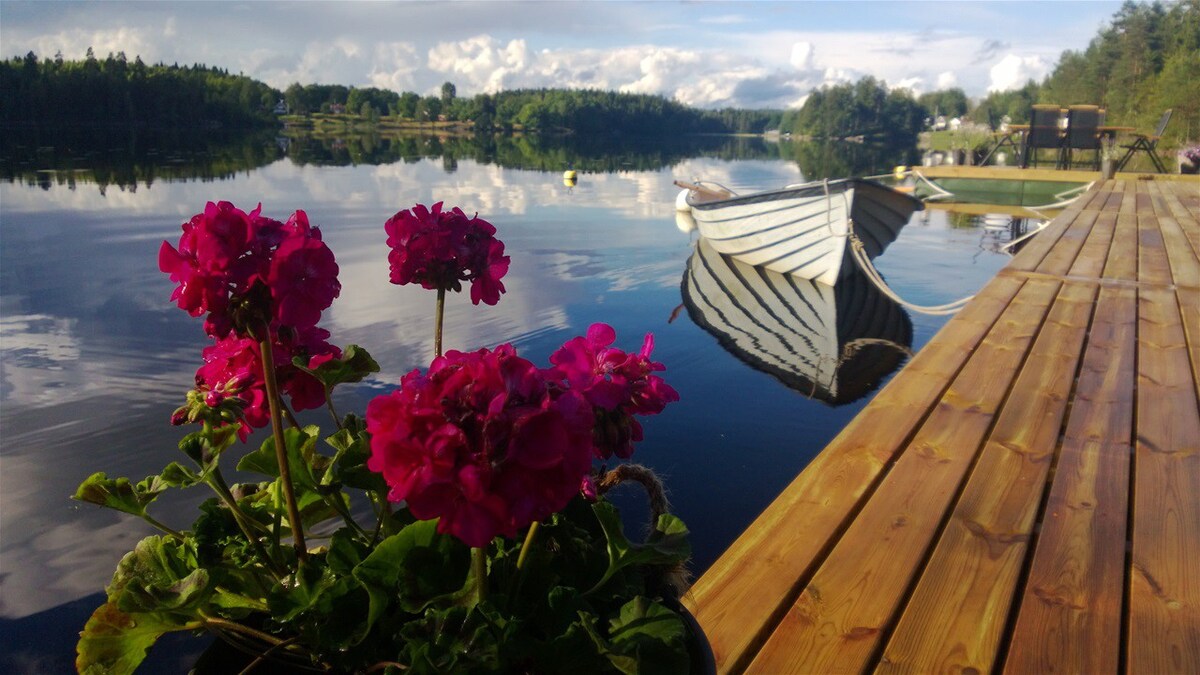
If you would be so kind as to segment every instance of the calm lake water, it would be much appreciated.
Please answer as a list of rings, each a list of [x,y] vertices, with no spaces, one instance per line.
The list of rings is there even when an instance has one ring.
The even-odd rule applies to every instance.
[[[472,349],[511,341],[522,356],[541,364],[560,344],[601,320],[616,327],[619,347],[636,350],[646,332],[655,333],[657,358],[682,400],[646,423],[646,438],[634,456],[666,479],[675,511],[693,530],[695,573],[701,573],[872,396],[832,406],[809,386],[778,376],[696,323],[697,307],[684,307],[681,286],[697,241],[675,224],[673,179],[708,178],[745,192],[830,174],[830,165],[805,166],[837,150],[782,151],[767,145],[704,141],[661,149],[631,142],[584,152],[516,154],[524,160],[504,160],[506,150],[449,152],[437,141],[415,141],[411,149],[268,138],[245,162],[201,150],[100,172],[87,160],[65,160],[58,150],[6,154],[0,203],[0,672],[63,672],[71,669],[74,640],[123,554],[150,531],[138,520],[68,500],[79,482],[95,470],[140,480],[180,457],[175,445],[183,432],[167,423],[191,383],[205,339],[200,323],[170,303],[171,283],[157,268],[157,250],[164,239],[177,242],[181,224],[211,200],[229,200],[248,211],[261,201],[265,215],[281,219],[302,208],[321,229],[339,264],[343,292],[322,320],[336,343],[367,346],[383,370],[364,385],[338,391],[338,409],[355,410],[431,359],[433,292],[389,284],[383,221],[412,204],[445,201],[492,221],[512,258],[506,293],[496,307],[472,306],[465,295],[450,295],[447,305],[446,348]],[[1009,259],[995,247],[1002,235],[973,218],[926,210],[917,214],[877,265],[898,293],[918,303],[939,304],[976,291]],[[203,487],[156,503],[157,518],[186,528]],[[146,672],[178,672],[196,645],[177,641],[149,662]],[[946,319],[896,311],[911,324],[913,350],[924,344]],[[632,492],[619,498],[634,529],[644,506]],[[577,186],[567,188],[560,175],[568,160],[581,169]],[[905,159],[883,156],[857,174],[883,171]],[[301,417],[324,424],[322,410]],[[883,348],[880,354],[898,366],[894,351]]]

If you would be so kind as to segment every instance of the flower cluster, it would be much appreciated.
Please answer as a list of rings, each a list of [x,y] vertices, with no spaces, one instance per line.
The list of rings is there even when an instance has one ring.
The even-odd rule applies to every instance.
[[[592,458],[630,457],[633,443],[642,439],[642,428],[633,415],[658,414],[667,403],[678,400],[677,392],[651,372],[665,369],[648,359],[654,343],[649,334],[640,353],[630,354],[611,348],[616,332],[606,324],[593,324],[586,337],[575,337],[552,355],[553,366],[542,370],[517,355],[511,345],[470,353],[452,351],[434,361],[425,375],[416,370],[403,377],[400,390],[376,398],[368,405],[366,419],[371,438],[370,469],[381,473],[391,489],[390,500],[407,500],[410,511],[419,519],[440,518],[439,531],[453,534],[472,546],[481,547],[497,535],[513,536],[520,529],[563,508],[582,487],[586,497],[595,498],[595,484],[589,476]]]
[[[397,213],[386,222],[387,244],[391,249],[389,256],[391,284],[419,283],[426,289],[461,291],[463,282],[471,282],[471,302],[495,305],[506,288],[500,280],[507,272],[510,258],[504,254],[504,244],[495,238],[495,227],[477,216],[468,218],[458,206],[444,212],[439,201],[431,209],[419,204]]]
[[[598,458],[607,459],[614,455],[623,459],[629,458],[633,451],[633,443],[643,439],[643,430],[635,415],[652,415],[660,413],[668,403],[679,400],[678,393],[658,376],[650,373],[666,369],[662,364],[649,360],[654,344],[652,335],[647,333],[640,351],[634,355],[611,347],[616,337],[613,327],[600,323],[590,326],[585,337],[574,337],[550,356],[556,376],[565,381],[570,389],[580,392],[595,409],[595,453]]]
[[[416,370],[403,377],[400,390],[371,400],[367,409],[367,428],[371,436],[370,469],[381,473],[391,488],[389,498],[394,501],[407,500],[409,511],[420,520],[439,518],[438,531],[451,533],[472,547],[483,547],[499,533],[513,538],[519,529],[561,510],[577,492],[591,462],[592,411],[580,393],[553,388],[546,372],[518,356],[510,344],[471,353],[452,351],[434,361],[425,375]]]
[[[262,358],[258,341],[230,334],[204,349],[202,354],[204,363],[195,373],[196,388],[205,394],[205,402],[214,409],[227,397],[235,396],[243,402],[241,425],[238,431],[241,440],[246,440],[252,428],[261,428],[271,423]],[[289,397],[292,408],[298,411],[319,407],[325,403],[325,391],[320,382],[293,365],[293,357],[300,356],[307,358],[311,368],[330,358],[340,358],[341,350],[327,342],[328,331],[314,327],[298,331],[282,331],[273,339],[272,350],[273,362],[281,391]]]
[[[224,338],[233,331],[248,338],[256,320],[263,320],[300,329],[315,326],[321,314],[339,294],[338,269],[332,253],[322,240],[319,229],[310,226],[305,212],[297,211],[284,223],[260,216],[261,206],[247,214],[228,202],[209,203],[204,211],[183,224],[183,232],[177,248],[164,241],[159,254],[159,268],[178,284],[172,296],[179,306],[193,316],[206,315],[205,330],[213,338]]]
[[[244,402],[242,426],[239,432],[244,441],[250,428],[268,425],[269,417],[259,340],[264,338],[262,327],[266,326],[281,390],[288,395],[295,410],[309,409],[324,404],[323,385],[293,365],[293,357],[337,358],[341,352],[327,342],[330,333],[316,326],[321,315],[339,293],[338,268],[333,255],[303,211],[297,211],[284,223],[261,216],[261,205],[248,214],[228,202],[208,203],[203,211],[184,223],[178,248],[164,241],[159,252],[159,268],[178,284],[171,298],[192,316],[206,315],[205,330],[215,341],[203,351],[204,364],[196,371],[196,384],[209,406],[217,407],[225,397],[236,396]]]

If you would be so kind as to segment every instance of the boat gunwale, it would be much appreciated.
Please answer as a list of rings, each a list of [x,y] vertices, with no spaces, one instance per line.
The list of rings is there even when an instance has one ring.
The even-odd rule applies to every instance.
[[[735,196],[725,199],[700,202],[693,202],[690,191],[686,200],[691,209],[707,211],[732,206],[747,205],[787,198],[791,196],[805,196],[812,193],[822,194],[827,187],[830,191],[830,195],[861,186],[877,190],[909,200],[916,205],[914,211],[924,210],[924,202],[909,194],[897,191],[877,181],[863,178],[844,178],[842,179],[815,181],[795,186]]]

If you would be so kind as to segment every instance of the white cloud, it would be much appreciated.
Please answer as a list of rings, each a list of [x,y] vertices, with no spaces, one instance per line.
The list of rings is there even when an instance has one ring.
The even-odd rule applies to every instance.
[[[372,68],[368,79],[372,86],[397,91],[411,91],[417,88],[418,73],[421,64],[415,44],[407,42],[388,42],[376,45]]]
[[[1039,56],[1022,57],[1010,53],[989,69],[990,81],[987,91],[1006,91],[1021,87],[1030,79],[1038,80],[1045,76],[1049,70],[1047,63]]]
[[[793,45],[790,58],[790,63],[792,67],[798,70],[805,71],[811,70],[815,67],[814,62],[814,46],[808,42],[798,42]]]
[[[956,74],[952,71],[945,71],[937,75],[936,85],[938,90],[943,90],[952,88],[957,86],[958,82]]]
[[[60,51],[67,60],[80,60],[84,58],[88,47],[92,48],[96,58],[103,59],[110,53],[125,52],[131,62],[139,53],[147,63],[157,57],[153,46],[154,38],[143,31],[131,28],[122,27],[117,29],[99,30],[73,29],[53,34],[43,35],[32,40],[30,48],[21,51],[34,51],[40,58],[50,57]]]
[[[731,14],[718,16],[701,18],[699,22],[703,24],[720,25],[729,25],[747,23],[751,20],[743,15]]]

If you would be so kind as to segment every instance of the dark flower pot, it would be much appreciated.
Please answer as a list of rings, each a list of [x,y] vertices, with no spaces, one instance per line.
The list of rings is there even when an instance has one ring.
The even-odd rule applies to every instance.
[[[676,609],[688,627],[691,638],[688,642],[688,658],[691,663],[691,675],[716,675],[716,658],[713,654],[713,645],[708,644],[708,638],[700,624],[687,608],[681,604]]]

